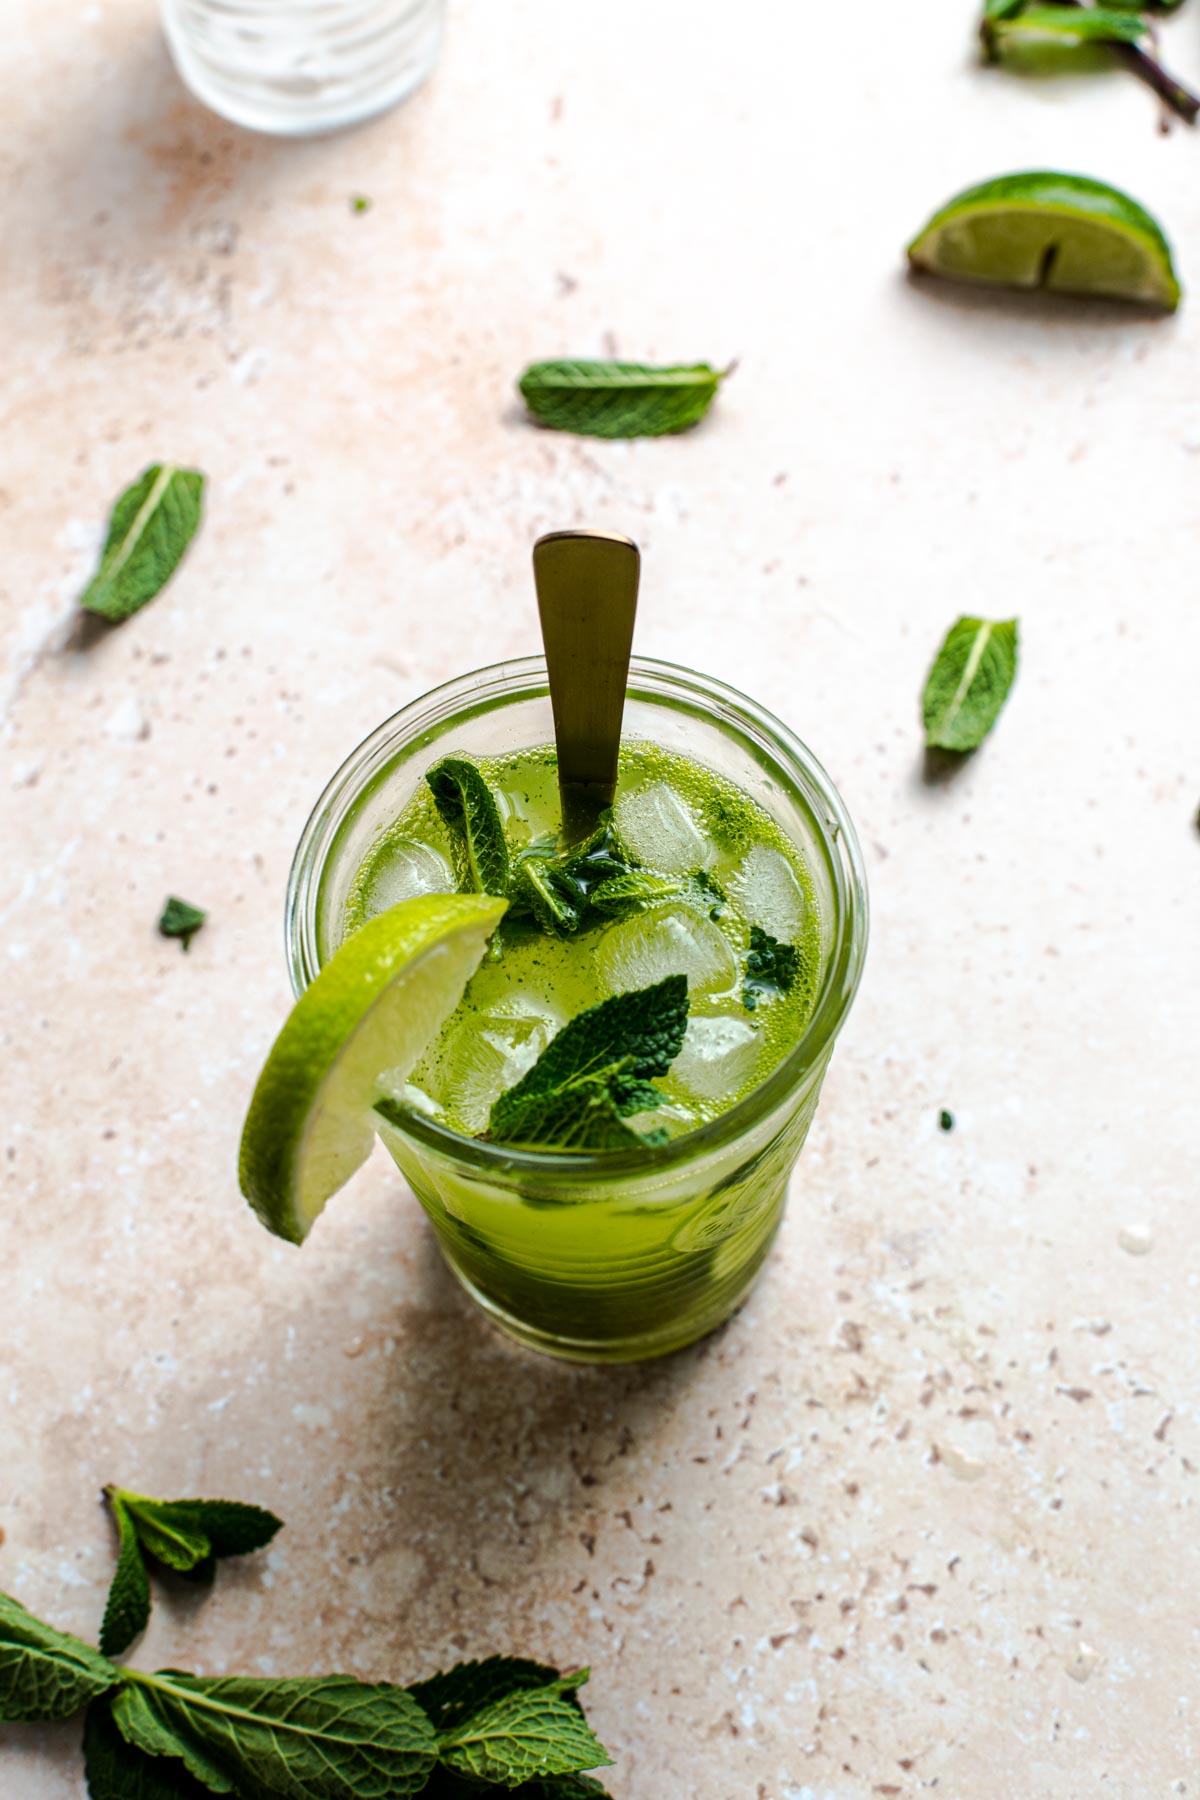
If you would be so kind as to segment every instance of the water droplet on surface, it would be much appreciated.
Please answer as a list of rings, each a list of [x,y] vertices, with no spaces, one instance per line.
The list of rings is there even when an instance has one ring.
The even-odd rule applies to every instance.
[[[1082,1684],[1087,1682],[1100,1660],[1099,1651],[1081,1640],[1076,1646],[1071,1656],[1064,1665],[1066,1674],[1075,1681]]]
[[[950,1445],[940,1444],[935,1446],[940,1462],[959,1480],[971,1482],[981,1479],[986,1472],[986,1463]]]

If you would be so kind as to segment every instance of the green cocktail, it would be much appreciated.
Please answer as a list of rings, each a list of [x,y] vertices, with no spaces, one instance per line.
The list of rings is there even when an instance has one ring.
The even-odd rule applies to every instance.
[[[397,1093],[379,1132],[430,1217],[451,1268],[483,1307],[514,1336],[545,1351],[595,1361],[660,1355],[703,1335],[736,1308],[765,1260],[782,1213],[788,1175],[811,1121],[835,1036],[857,987],[866,940],[865,892],[854,829],[825,773],[779,722],[724,686],[667,665],[635,660],[630,673],[618,788],[607,836],[596,854],[663,878],[662,890],[631,909],[587,910],[569,933],[514,905],[451,1017]],[[289,952],[298,993],[344,939],[376,914],[413,895],[454,891],[457,845],[423,777],[446,754],[471,759],[495,795],[514,867],[560,836],[560,807],[544,663],[533,659],[468,676],[418,702],[379,729],[344,766],[317,807],[296,855],[289,895]],[[567,1021],[599,1001],[681,974],[687,977],[689,1012],[683,1047],[659,1082],[663,1103],[629,1122],[661,1141],[594,1153],[518,1147],[486,1138],[492,1103],[523,1076]]]

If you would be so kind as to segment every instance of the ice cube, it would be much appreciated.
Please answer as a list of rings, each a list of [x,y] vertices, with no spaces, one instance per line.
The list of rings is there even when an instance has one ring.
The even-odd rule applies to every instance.
[[[402,837],[389,842],[386,861],[382,859],[372,873],[365,894],[365,915],[372,917],[407,899],[426,894],[455,892],[456,882],[450,864],[438,851],[418,840]]]
[[[769,845],[757,844],[749,850],[729,879],[729,887],[747,923],[756,924],[781,943],[796,943],[801,935],[806,900],[791,866],[783,854]]]
[[[520,1005],[519,994],[505,1010],[494,1010],[468,1017],[453,1033],[438,1058],[432,1085],[435,1095],[452,1116],[458,1128],[475,1134],[486,1127],[492,1105],[502,1092],[516,1084],[531,1067],[559,1028],[559,1020]]]
[[[602,986],[611,994],[645,987],[676,973],[687,975],[689,995],[728,991],[738,980],[738,965],[733,950],[719,928],[700,913],[681,902],[653,908],[609,928],[600,939],[596,952],[597,967]]]
[[[761,1041],[759,1034],[743,1021],[732,1017],[714,1016],[694,1018],[689,1021],[682,1048],[671,1066],[671,1074],[690,1095],[703,1099],[731,1101],[737,1092],[746,1085],[758,1059]]]
[[[614,821],[618,836],[631,855],[646,866],[667,874],[684,874],[710,865],[715,859],[715,850],[702,834],[696,816],[687,802],[666,783],[660,781],[617,797],[614,808]]]

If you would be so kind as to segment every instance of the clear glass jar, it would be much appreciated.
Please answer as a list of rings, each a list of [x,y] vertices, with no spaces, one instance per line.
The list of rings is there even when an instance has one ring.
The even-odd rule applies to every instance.
[[[161,0],[162,25],[177,70],[190,91],[212,110],[238,124],[267,133],[298,136],[326,132],[359,122],[400,102],[426,79],[436,60],[444,24],[445,0]]]
[[[654,1149],[598,1154],[521,1151],[465,1137],[415,1113],[403,1130],[380,1123],[380,1135],[423,1206],[452,1269],[481,1307],[514,1338],[543,1351],[588,1362],[634,1360],[674,1351],[716,1327],[741,1303],[767,1257],[784,1209],[788,1178],[813,1117],[833,1045],[859,984],[868,933],[865,879],[857,836],[840,796],[812,754],[773,716],[722,683],[669,664],[635,658],[630,667],[623,731],[626,741],[650,740],[728,777],[754,798],[801,849],[812,875],[821,915],[822,974],[814,1011],[800,1040],[757,1088],[715,1120]],[[430,766],[450,750],[469,756],[494,756],[554,741],[544,660],[532,657],[468,674],[424,696],[377,728],[340,768],[316,806],[295,853],[287,895],[286,941],[293,988],[298,996],[342,940],[348,891],[375,837],[397,817]]]

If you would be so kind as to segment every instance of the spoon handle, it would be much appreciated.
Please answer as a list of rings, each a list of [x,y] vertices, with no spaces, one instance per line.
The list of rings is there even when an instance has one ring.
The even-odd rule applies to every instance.
[[[552,705],[564,823],[570,837],[587,830],[600,811],[614,802],[622,719],[639,584],[640,555],[635,543],[621,535],[582,530],[552,532],[538,539],[533,548],[533,566]]]

